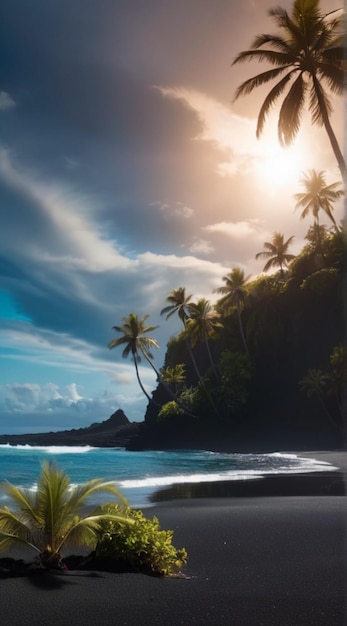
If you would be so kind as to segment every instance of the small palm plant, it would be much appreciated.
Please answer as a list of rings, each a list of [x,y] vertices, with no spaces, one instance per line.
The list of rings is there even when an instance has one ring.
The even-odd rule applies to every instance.
[[[97,539],[97,534],[102,522],[108,519],[117,522],[133,524],[132,520],[128,519],[126,515],[127,502],[112,483],[104,482],[100,479],[93,479],[81,485],[72,486],[70,479],[63,471],[57,468],[55,462],[43,462],[36,492],[26,488],[20,488],[8,482],[3,483],[3,490],[15,506],[12,511],[8,507],[0,508],[0,550],[5,549],[14,544],[27,545],[38,553],[39,561],[42,566],[51,569],[62,569],[61,552],[63,547],[69,545],[96,545]],[[101,491],[108,492],[117,497],[125,507],[116,515],[99,514],[83,515],[81,510],[89,497]]]

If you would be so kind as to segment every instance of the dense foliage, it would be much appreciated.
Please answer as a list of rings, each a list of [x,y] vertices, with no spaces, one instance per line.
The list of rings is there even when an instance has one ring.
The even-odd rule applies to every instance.
[[[127,509],[127,517],[132,520],[133,524],[128,526],[112,521],[111,519],[104,521],[98,534],[98,540],[95,553],[99,557],[105,557],[128,563],[134,570],[153,575],[162,576],[176,576],[180,574],[180,570],[187,560],[187,553],[185,549],[177,549],[172,545],[173,531],[160,529],[158,518],[147,519],[140,510]],[[116,516],[119,512],[119,506],[112,504],[106,504],[101,507],[100,512],[105,515]]]
[[[302,382],[311,370],[317,369],[325,372],[329,367],[329,360],[339,347],[343,352],[344,324],[344,270],[347,254],[346,238],[342,231],[332,232],[322,228],[318,248],[309,231],[306,244],[300,253],[290,262],[285,274],[282,267],[277,273],[268,276],[264,274],[242,286],[242,307],[237,297],[225,307],[225,296],[215,304],[216,322],[209,335],[202,335],[200,342],[189,343],[190,311],[186,311],[182,333],[169,341],[162,375],[170,384],[181,404],[168,397],[167,391],[160,382],[153,394],[157,406],[152,404],[148,406],[142,434],[132,445],[157,446],[213,445],[246,449],[305,446],[324,444],[339,445],[343,442],[343,402],[341,385],[338,398],[331,391],[324,394],[324,407],[319,394],[307,395]],[[192,355],[198,367],[198,374],[192,360]],[[205,349],[208,340],[209,352]],[[340,369],[340,380],[344,376]],[[189,415],[182,407],[189,409]]]

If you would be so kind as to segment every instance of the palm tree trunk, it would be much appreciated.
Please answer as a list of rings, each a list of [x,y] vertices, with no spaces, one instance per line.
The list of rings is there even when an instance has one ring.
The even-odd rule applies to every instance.
[[[216,379],[219,383],[220,382],[220,378],[217,371],[216,367],[213,360],[212,356],[208,339],[207,332],[205,335],[205,343],[207,351],[211,365],[213,371]]]
[[[204,390],[211,405],[215,413],[220,418],[220,414],[212,398],[211,393],[207,390],[205,385],[203,381],[197,365],[190,342],[189,337],[186,336],[186,345],[192,362],[200,384]]]
[[[315,91],[319,106],[322,116],[324,126],[328,136],[342,176],[343,181],[346,183],[347,175],[346,163],[343,155],[338,143],[332,127],[330,121],[325,101],[322,95],[321,88],[317,79],[315,75],[313,75],[313,82]]]
[[[238,313],[238,317],[240,330],[242,341],[247,355],[249,358],[249,352],[246,341],[243,328],[241,317],[241,309],[240,304],[238,301],[237,307]]]
[[[147,398],[149,402],[149,403],[153,403],[156,404],[146,391],[142,383],[139,373],[138,368],[136,355],[133,355],[133,358],[135,366],[136,374],[138,382],[139,385],[142,391]]]

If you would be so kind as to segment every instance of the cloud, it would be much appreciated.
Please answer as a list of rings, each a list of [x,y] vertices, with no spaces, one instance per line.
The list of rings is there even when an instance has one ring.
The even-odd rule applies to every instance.
[[[210,142],[216,146],[224,155],[224,160],[221,154],[221,161],[218,166],[218,170],[221,174],[243,172],[252,168],[253,162],[260,154],[260,149],[255,141],[256,120],[238,116],[228,107],[209,96],[196,90],[179,87],[157,87],[162,95],[182,102],[196,113],[201,125],[201,131],[195,136],[195,140]]]
[[[277,109],[271,112],[267,121],[266,127],[260,139],[256,140],[256,119],[238,115],[233,108],[200,91],[183,87],[156,87],[164,97],[179,101],[195,113],[200,123],[200,130],[193,139],[197,141],[208,142],[219,151],[216,162],[216,171],[222,177],[234,177],[238,175],[246,177],[256,176],[253,180],[264,192],[264,180],[268,191],[272,185],[277,186],[291,185],[298,180],[301,171],[306,165],[308,159],[312,162],[322,150],[312,151],[312,138],[317,130],[312,127],[307,113],[304,114],[302,126],[299,134],[292,146],[285,148],[279,144],[277,133]],[[327,153],[331,160],[331,148],[328,148]],[[322,132],[320,128],[317,135],[322,139]]]
[[[50,382],[45,384],[21,383],[13,383],[0,386],[0,408],[4,421],[1,427],[1,432],[40,432],[84,427],[96,422],[104,421],[118,408],[122,408],[131,420],[136,413],[141,393],[135,392],[129,397],[115,391],[105,390],[91,396],[80,394],[75,383],[63,386]],[[6,428],[6,422],[12,426]]]
[[[189,207],[183,203],[178,201],[170,204],[166,202],[155,201],[151,203],[150,202],[150,206],[154,206],[159,208],[160,212],[167,218],[178,218],[189,219],[194,216],[195,212],[191,207]]]
[[[3,111],[8,110],[15,107],[16,105],[15,101],[12,98],[8,93],[4,91],[0,91],[0,111]]]
[[[250,220],[234,222],[221,222],[205,226],[203,229],[211,233],[217,233],[225,235],[235,239],[246,239],[250,237],[258,239],[263,238],[266,233],[262,226],[262,221],[258,219],[250,219]]]
[[[207,255],[211,254],[214,250],[214,248],[211,243],[211,242],[204,239],[196,239],[189,247],[190,252],[193,254],[198,254]]]
[[[26,171],[14,164],[8,150],[0,147],[0,176],[7,185],[24,199],[29,205],[26,210],[33,212],[36,220],[40,215],[45,219],[41,222],[41,228],[35,233],[32,229],[23,251],[30,254],[32,260],[39,263],[55,265],[59,263],[67,270],[82,270],[90,272],[99,272],[112,270],[129,269],[135,265],[132,261],[120,253],[112,242],[104,239],[92,217],[92,209],[88,198],[75,193],[65,185],[48,183],[39,180],[35,173]],[[17,225],[11,221],[11,211],[6,218],[13,231],[17,231]]]

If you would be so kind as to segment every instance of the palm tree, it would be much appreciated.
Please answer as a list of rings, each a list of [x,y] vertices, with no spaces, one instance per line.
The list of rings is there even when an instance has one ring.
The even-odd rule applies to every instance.
[[[167,296],[166,301],[170,304],[161,310],[160,315],[166,315],[166,320],[176,313],[177,313],[184,326],[190,312],[190,305],[189,303],[193,295],[186,296],[184,287],[180,287],[172,290],[172,292]]]
[[[242,341],[247,355],[249,356],[249,352],[242,324],[241,314],[245,304],[245,299],[246,293],[245,286],[251,276],[245,277],[244,272],[241,268],[236,267],[228,274],[221,279],[227,284],[218,288],[214,289],[214,292],[225,294],[225,296],[218,302],[224,307],[235,305],[237,308],[239,325]]]
[[[190,301],[193,295],[186,296],[184,287],[180,287],[172,290],[172,292],[167,296],[166,301],[170,303],[170,304],[161,310],[160,315],[166,315],[166,321],[177,312],[186,332],[186,323],[190,316],[191,306]],[[199,381],[201,382],[202,378],[195,358],[193,352],[189,336],[185,331],[184,335],[187,349],[195,371]]]
[[[112,328],[124,336],[116,338],[109,342],[108,346],[110,349],[122,345],[126,345],[122,353],[123,358],[127,358],[131,354],[135,367],[136,374],[139,385],[142,391],[147,398],[149,402],[153,402],[153,400],[146,391],[143,385],[139,374],[138,365],[141,361],[141,355],[146,359],[153,369],[157,372],[151,360],[153,356],[151,352],[151,348],[160,348],[156,339],[144,335],[155,330],[158,326],[145,326],[148,315],[146,315],[140,320],[136,314],[132,313],[127,317],[123,318],[123,324],[120,326],[115,326]]]
[[[303,209],[300,217],[303,219],[311,212],[317,225],[319,226],[319,211],[323,210],[332,222],[338,233],[339,229],[333,215],[333,203],[344,195],[344,191],[338,188],[340,183],[336,182],[326,186],[325,174],[322,170],[318,172],[314,169],[307,172],[300,181],[305,188],[304,192],[295,194],[296,204],[295,209],[299,208]]]
[[[26,545],[36,551],[43,566],[49,568],[61,568],[61,551],[64,546],[80,544],[95,545],[98,531],[102,522],[108,519],[125,523],[134,524],[126,516],[127,503],[113,484],[95,478],[81,485],[73,486],[64,471],[59,471],[53,461],[49,463],[45,461],[42,466],[36,491],[19,487],[7,482],[3,486],[3,490],[15,506],[12,512],[8,507],[0,508],[0,549],[5,549],[13,544]],[[85,515],[81,512],[89,497],[102,491],[110,493],[121,500],[124,506],[124,514],[120,513],[116,515],[102,514],[96,512],[90,515]]]
[[[221,328],[222,324],[217,320],[220,316],[213,308],[208,300],[203,298],[196,303],[191,304],[190,309],[191,317],[187,320],[186,329],[190,337],[193,346],[199,341],[204,341],[213,372],[217,380],[219,380],[219,376],[216,369],[212,356],[209,343],[209,338],[214,333],[216,328]]]
[[[253,89],[280,77],[265,99],[259,113],[256,133],[258,138],[261,134],[268,114],[271,108],[288,88],[280,109],[278,124],[278,134],[281,145],[288,145],[292,143],[299,129],[305,103],[308,99],[308,106],[313,124],[323,125],[326,131],[343,177],[346,173],[346,164],[330,122],[331,106],[326,87],[334,94],[341,94],[344,86],[344,63],[343,31],[340,17],[334,17],[335,11],[327,15],[322,14],[319,8],[319,0],[294,0],[291,16],[281,7],[272,8],[269,13],[280,30],[280,34],[263,34],[256,37],[250,50],[241,52],[232,63],[255,60],[260,62],[265,61],[274,67],[243,82],[236,91],[235,100],[242,95],[251,93]]]
[[[290,261],[294,259],[296,255],[289,254],[287,251],[289,246],[295,237],[291,236],[285,243],[283,234],[275,232],[272,237],[272,241],[263,243],[265,250],[256,254],[255,258],[266,258],[268,260],[263,269],[264,273],[273,267],[280,267],[281,276],[283,277],[284,273],[283,266],[287,267]]]
[[[309,369],[305,377],[299,381],[299,384],[301,391],[306,392],[307,397],[310,398],[315,395],[317,395],[322,408],[329,419],[336,428],[337,425],[331,414],[326,402],[325,398],[329,390],[329,375],[318,369]]]

